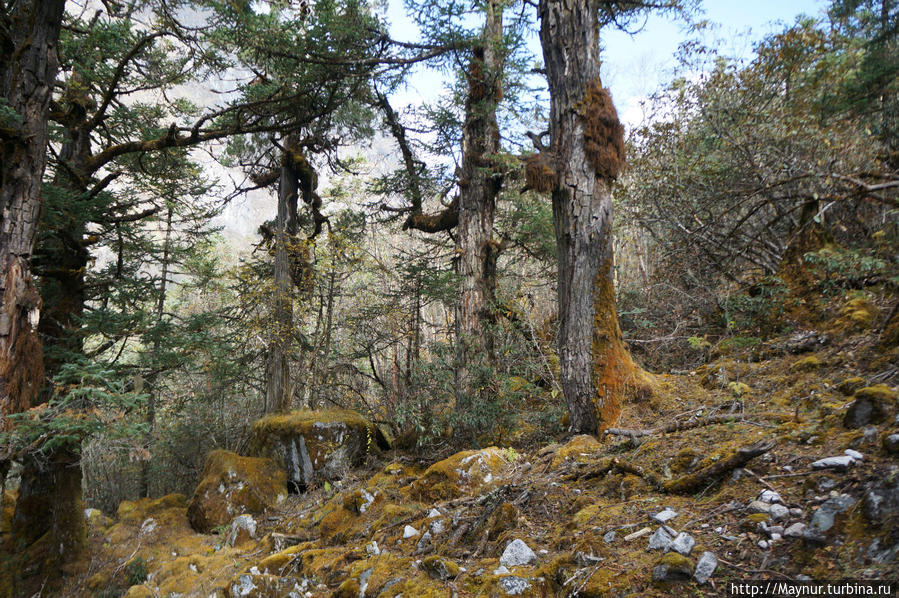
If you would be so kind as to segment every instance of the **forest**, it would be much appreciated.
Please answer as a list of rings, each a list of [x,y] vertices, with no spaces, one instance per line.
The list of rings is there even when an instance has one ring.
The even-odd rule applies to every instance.
[[[0,0],[0,596],[169,597],[732,596],[735,583],[774,580],[795,588],[842,579],[894,596],[899,571],[899,4],[894,0],[821,0],[818,12],[775,24],[743,53],[706,15],[698,0]],[[675,23],[682,39],[662,82],[641,102],[642,119],[625,119],[604,63],[611,34],[640,39],[648,22]]]

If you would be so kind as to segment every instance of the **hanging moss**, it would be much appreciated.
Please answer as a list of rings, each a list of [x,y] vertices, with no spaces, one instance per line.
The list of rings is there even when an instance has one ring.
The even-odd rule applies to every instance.
[[[625,162],[624,137],[624,129],[620,122],[609,91],[601,86],[601,82],[597,79],[588,84],[585,96],[578,108],[585,123],[584,139],[585,151],[598,176],[606,180],[615,180],[622,170]]]

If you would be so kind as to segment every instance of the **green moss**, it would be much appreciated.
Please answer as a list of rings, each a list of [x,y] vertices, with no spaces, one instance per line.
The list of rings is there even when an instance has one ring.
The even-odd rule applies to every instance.
[[[422,561],[422,568],[432,577],[441,580],[447,580],[452,579],[458,576],[460,572],[459,566],[451,560],[440,556],[435,555],[427,557]]]
[[[744,396],[750,392],[750,387],[746,384],[742,382],[731,382],[727,385],[729,390],[733,396],[738,398]]]
[[[583,462],[588,460],[602,450],[601,445],[593,435],[576,435],[556,451],[551,464],[551,468],[555,469],[564,463],[569,462]]]
[[[816,356],[812,355],[799,360],[795,362],[789,367],[792,372],[809,372],[817,370],[825,364]]]
[[[898,394],[891,388],[885,384],[878,384],[873,386],[860,388],[854,392],[855,399],[865,399],[877,402],[882,402],[887,404],[891,404],[895,402]]]
[[[864,386],[865,379],[857,376],[848,378],[841,382],[837,387],[838,391],[847,396],[851,396],[855,391]]]

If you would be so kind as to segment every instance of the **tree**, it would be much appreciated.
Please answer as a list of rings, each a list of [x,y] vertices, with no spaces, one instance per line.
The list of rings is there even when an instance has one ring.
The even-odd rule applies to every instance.
[[[622,25],[625,20],[648,8],[673,8],[674,2],[575,0],[540,0],[537,11],[540,21],[540,37],[550,94],[550,149],[530,159],[527,166],[528,186],[552,194],[558,264],[559,344],[561,382],[570,417],[570,430],[575,433],[594,433],[616,421],[625,392],[647,392],[649,383],[644,373],[636,366],[623,342],[617,316],[613,279],[612,222],[612,185],[624,166],[623,131],[608,90],[602,86],[600,78],[599,41],[600,24]]]
[[[43,361],[41,344],[37,335],[37,326],[40,318],[41,300],[31,275],[30,261],[36,236],[41,200],[41,185],[45,165],[48,134],[47,118],[52,91],[57,73],[57,47],[64,5],[64,0],[38,0],[4,4],[0,12],[0,46],[2,53],[0,60],[0,133],[3,142],[0,151],[0,418],[5,429],[8,415],[31,407],[43,383]],[[0,460],[0,481],[4,480],[9,466],[7,458]]]

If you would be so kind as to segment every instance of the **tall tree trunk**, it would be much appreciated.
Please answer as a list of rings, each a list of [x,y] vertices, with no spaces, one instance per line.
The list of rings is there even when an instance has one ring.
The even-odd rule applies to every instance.
[[[0,57],[0,90],[5,104],[0,122],[0,257],[0,414],[6,427],[6,415],[30,408],[43,383],[43,357],[37,330],[40,315],[41,301],[30,272],[30,261],[36,236],[41,200],[41,184],[46,161],[48,108],[57,71],[57,47],[65,0],[24,0],[12,4],[11,14],[0,8]]]
[[[502,186],[502,177],[493,159],[500,149],[500,142],[496,111],[502,93],[503,49],[502,5],[496,1],[486,4],[486,19],[480,43],[475,47],[469,68],[468,81],[469,86],[462,143],[462,161],[459,185],[458,223],[456,229],[457,270],[462,280],[460,298],[456,321],[458,351],[456,369],[456,382],[460,400],[459,408],[464,411],[470,410],[477,391],[472,366],[478,361],[492,358],[492,337],[485,325],[489,320],[495,293],[495,276],[496,256],[499,246],[492,238],[496,198]]]
[[[630,386],[646,390],[645,374],[635,366],[624,344],[617,317],[613,282],[612,217],[611,186],[623,163],[623,131],[607,90],[603,89],[600,80],[598,5],[596,0],[540,0],[538,11],[541,22],[540,35],[551,98],[550,119],[550,163],[556,172],[551,186],[555,233],[558,253],[559,347],[562,386],[570,417],[570,430],[576,433],[595,433],[613,423],[619,415],[624,393]]]
[[[293,336],[292,288],[293,284],[290,271],[289,250],[288,244],[294,242],[297,226],[297,204],[299,188],[299,179],[295,168],[293,152],[297,151],[288,144],[285,150],[281,167],[276,225],[274,268],[274,310],[272,326],[272,340],[270,345],[265,403],[265,412],[287,411],[290,406],[291,390],[289,364],[289,350]]]

